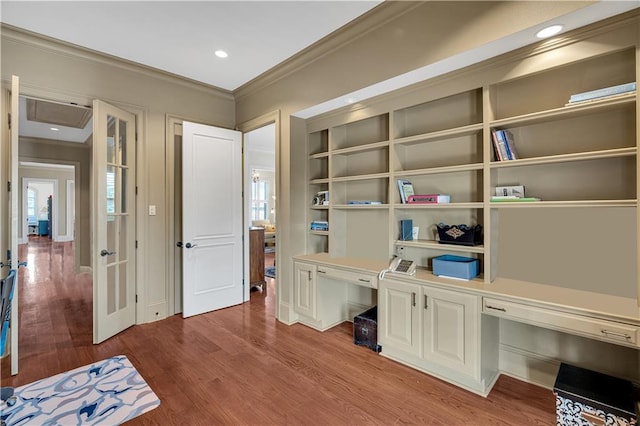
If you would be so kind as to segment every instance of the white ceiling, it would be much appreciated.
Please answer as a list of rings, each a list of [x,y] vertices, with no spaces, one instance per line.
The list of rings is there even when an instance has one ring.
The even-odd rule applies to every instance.
[[[371,9],[381,2],[368,0],[308,1],[61,1],[19,1],[1,0],[0,5],[0,21],[21,28],[125,59],[231,91],[256,77]],[[228,58],[220,59],[213,54],[218,48],[228,52]]]

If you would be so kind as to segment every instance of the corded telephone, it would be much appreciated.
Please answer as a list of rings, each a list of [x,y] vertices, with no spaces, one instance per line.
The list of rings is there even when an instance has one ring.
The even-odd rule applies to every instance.
[[[388,272],[393,272],[405,274],[410,275],[415,275],[416,271],[416,265],[413,261],[400,258],[401,257],[395,257],[391,262],[389,268],[384,270],[379,273],[379,279],[384,279],[385,274]]]

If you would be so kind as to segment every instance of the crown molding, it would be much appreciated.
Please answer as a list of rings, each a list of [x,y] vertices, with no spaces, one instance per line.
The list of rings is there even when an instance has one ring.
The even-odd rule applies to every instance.
[[[408,85],[404,87],[369,98],[356,104],[348,105],[319,114],[308,119],[312,122],[327,120],[353,113],[378,107],[396,99],[400,99],[414,92],[437,86],[451,79],[461,79],[489,69],[496,68],[500,66],[525,60],[553,50],[581,42],[602,35],[629,25],[640,25],[640,8],[639,8],[573,30],[548,40],[543,40],[456,70]]]
[[[238,100],[271,85],[293,73],[310,65],[321,58],[362,37],[404,14],[420,6],[424,2],[414,1],[385,1],[347,24],[262,74],[234,90],[233,93]]]
[[[234,100],[233,92],[193,80],[164,71],[93,50],[71,43],[66,42],[0,22],[0,34],[2,41],[7,40],[35,47],[45,51],[73,58],[114,66],[127,71],[139,73],[150,77],[186,87],[193,90],[205,91],[214,96],[228,100]]]

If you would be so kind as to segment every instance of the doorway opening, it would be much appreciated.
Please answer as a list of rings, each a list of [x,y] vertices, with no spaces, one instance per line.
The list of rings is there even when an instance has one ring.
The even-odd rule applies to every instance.
[[[276,186],[275,148],[276,144],[276,124],[272,123],[249,131],[244,134],[244,162],[245,198],[244,202],[245,218],[250,235],[250,245],[247,255],[249,268],[250,284],[249,290],[251,295],[258,294],[255,290],[259,290],[263,292],[275,292],[276,268],[276,203],[277,199]],[[261,247],[254,247],[257,243]]]
[[[24,273],[19,275],[21,305],[40,313],[32,318],[46,317],[52,319],[39,324],[29,324],[30,315],[23,313],[20,326],[24,334],[37,325],[41,334],[51,334],[67,321],[58,322],[55,318],[66,312],[64,304],[69,303],[89,309],[81,315],[86,331],[93,328],[91,309],[92,301],[91,257],[90,237],[91,233],[90,208],[91,191],[90,178],[92,135],[92,108],[19,95],[18,176],[21,189],[18,193],[18,259],[26,259],[27,266]],[[46,325],[50,330],[41,329]]]

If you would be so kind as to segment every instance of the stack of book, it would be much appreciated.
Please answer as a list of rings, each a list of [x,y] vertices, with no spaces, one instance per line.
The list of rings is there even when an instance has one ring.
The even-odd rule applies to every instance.
[[[636,91],[636,82],[632,82],[624,84],[608,87],[586,92],[571,95],[569,100],[566,106],[574,105],[580,103],[598,100],[611,97],[624,95]]]
[[[407,198],[407,203],[412,204],[429,204],[446,203],[450,203],[450,195],[444,194],[426,194],[422,195],[412,195]]]
[[[513,185],[511,186],[500,186],[496,187],[496,195],[491,197],[491,202],[528,202],[541,201],[540,198],[534,197],[525,197],[525,189],[523,185]]]
[[[515,160],[519,158],[518,154],[515,147],[514,138],[513,134],[509,130],[491,129],[495,158],[499,161]]]
[[[328,221],[315,220],[311,222],[310,229],[313,231],[328,231]]]

